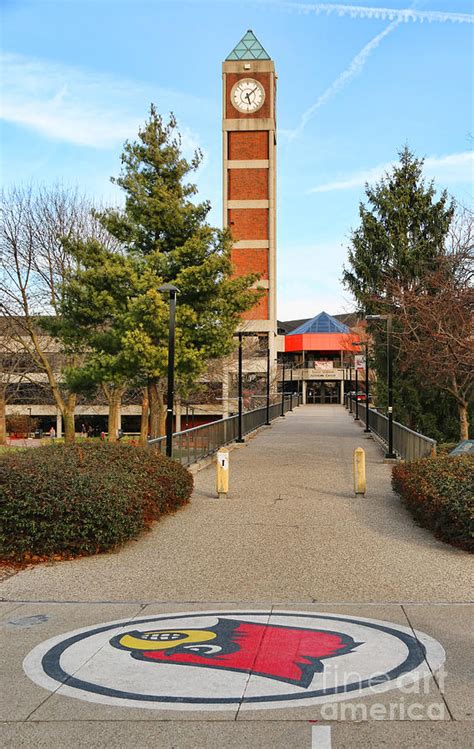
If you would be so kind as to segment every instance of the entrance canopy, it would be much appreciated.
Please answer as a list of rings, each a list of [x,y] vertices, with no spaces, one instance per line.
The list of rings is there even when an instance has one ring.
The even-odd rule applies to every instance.
[[[349,351],[354,354],[352,343],[360,340],[359,336],[351,331],[350,327],[324,312],[322,312],[315,317],[305,322],[285,336],[285,352],[311,351],[318,352],[332,352]]]
[[[359,335],[352,333],[346,334],[315,334],[289,335],[285,336],[285,352],[315,351],[318,352],[332,352],[349,351],[354,354],[355,348],[351,346],[353,342],[359,341]]]

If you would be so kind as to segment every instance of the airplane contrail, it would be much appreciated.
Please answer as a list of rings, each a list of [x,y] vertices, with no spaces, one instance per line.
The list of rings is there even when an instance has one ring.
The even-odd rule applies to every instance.
[[[360,74],[368,58],[386,36],[392,32],[402,21],[397,18],[388,25],[385,29],[370,40],[352,60],[348,66],[330,85],[318,98],[315,103],[304,112],[301,117],[300,123],[297,128],[289,133],[290,140],[296,138],[303,130],[307,123],[318,109],[335,95],[352,79]]]
[[[406,22],[430,22],[474,23],[474,15],[444,11],[421,11],[409,9],[398,9],[379,7],[372,7],[342,4],[286,2],[282,0],[278,5],[305,13],[324,13],[328,15],[333,14],[340,16],[348,15],[355,18],[364,18]]]

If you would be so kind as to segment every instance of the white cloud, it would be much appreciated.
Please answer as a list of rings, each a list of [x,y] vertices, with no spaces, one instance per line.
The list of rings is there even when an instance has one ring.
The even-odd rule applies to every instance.
[[[4,120],[33,130],[48,138],[94,148],[113,148],[137,134],[138,127],[143,123],[150,102],[155,101],[164,112],[186,103],[192,97],[109,75],[92,72],[44,60],[6,53],[0,56],[4,82],[1,115]],[[195,137],[189,129],[181,127],[184,150],[190,151],[197,146]]]
[[[292,140],[298,137],[303,131],[307,124],[317,111],[335,96],[353,79],[361,73],[367,61],[383,40],[388,35],[403,22],[415,21],[473,23],[474,15],[447,12],[419,11],[408,9],[401,10],[386,8],[374,8],[341,4],[277,2],[281,6],[304,13],[325,13],[329,15],[333,13],[339,16],[349,15],[354,18],[364,18],[390,21],[389,25],[373,38],[360,50],[347,67],[329,86],[302,115],[298,126],[292,130],[280,130],[280,134]]]
[[[400,25],[401,20],[397,18],[393,21],[382,31],[370,40],[351,61],[347,68],[343,71],[305,112],[301,116],[300,123],[296,129],[292,131],[285,131],[285,133],[291,140],[300,135],[307,124],[317,110],[331,99],[353,79],[361,73],[368,59],[372,53],[379,45],[384,38]]]
[[[425,158],[423,172],[425,176],[436,181],[440,185],[463,182],[471,182],[474,174],[474,152],[468,151],[439,157],[433,156]],[[335,181],[328,182],[313,188],[308,192],[317,193],[322,193],[359,188],[367,183],[373,183],[379,180],[392,169],[396,162],[387,162],[371,168],[355,172]]]
[[[284,2],[277,1],[277,5],[304,13],[324,13],[328,15],[334,14],[341,17],[348,15],[353,18],[357,18],[409,22],[433,22],[444,23],[449,22],[474,24],[474,15],[447,11],[423,11],[411,9],[398,9],[382,7],[371,7],[345,4]]]

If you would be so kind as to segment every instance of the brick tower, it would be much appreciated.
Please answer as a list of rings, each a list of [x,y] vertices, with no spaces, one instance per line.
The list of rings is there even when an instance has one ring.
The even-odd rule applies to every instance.
[[[243,315],[241,329],[268,336],[268,344],[274,356],[276,325],[276,131],[275,104],[276,80],[274,63],[250,29],[223,63],[223,224],[231,229],[233,238],[232,261],[237,274],[256,272],[261,275],[257,286],[266,290],[257,305]]]

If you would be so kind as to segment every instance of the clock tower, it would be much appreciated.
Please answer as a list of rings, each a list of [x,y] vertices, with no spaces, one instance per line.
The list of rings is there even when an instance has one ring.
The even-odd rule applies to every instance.
[[[265,291],[254,307],[242,315],[241,330],[268,336],[268,344],[274,359],[275,354],[276,306],[276,130],[275,103],[276,79],[274,63],[250,29],[223,62],[223,225],[230,228],[233,239],[232,260],[236,274],[259,273],[261,278],[255,285]]]

